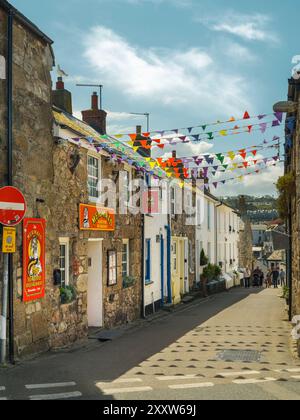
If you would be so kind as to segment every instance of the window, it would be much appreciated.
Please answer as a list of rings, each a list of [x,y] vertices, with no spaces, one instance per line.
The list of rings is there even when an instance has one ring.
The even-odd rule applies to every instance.
[[[122,259],[122,279],[123,279],[129,276],[129,240],[123,240]]]
[[[115,250],[111,250],[109,251],[108,252],[108,286],[112,286],[117,284],[117,254]]]
[[[126,171],[123,171],[124,176],[123,180],[124,192],[124,203],[127,208],[131,203],[131,193],[130,189],[131,183],[131,175],[129,171],[125,170]]]
[[[175,216],[176,210],[176,194],[175,187],[172,187],[171,190],[171,215],[174,216]]]
[[[211,261],[212,263],[211,257],[212,259],[211,250],[211,243],[208,243],[207,246],[207,252],[208,250],[207,255],[210,263]]]
[[[59,265],[61,273],[61,286],[64,287],[69,285],[69,238],[60,238],[59,240],[60,248]]]
[[[208,202],[207,205],[207,223],[208,229],[210,232],[211,228],[211,211],[210,213],[211,209],[210,202]]]
[[[177,272],[177,243],[175,242],[173,242],[172,251],[173,249],[173,268],[174,272]]]
[[[98,185],[100,178],[100,159],[96,158],[92,156],[88,156],[88,192],[90,201],[94,201],[99,198],[99,194]]]
[[[146,283],[150,283],[151,281],[151,239],[146,239],[145,259],[146,264],[145,271],[145,281]]]

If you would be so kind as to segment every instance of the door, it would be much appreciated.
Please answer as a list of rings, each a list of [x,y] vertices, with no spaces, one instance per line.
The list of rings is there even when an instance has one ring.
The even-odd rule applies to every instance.
[[[172,238],[172,296],[173,304],[178,304],[181,300],[181,289],[180,268],[180,239],[178,238]]]
[[[184,294],[189,293],[189,242],[187,238],[185,238],[184,241]]]
[[[88,246],[88,290],[87,303],[88,325],[90,327],[103,327],[103,299],[102,292],[103,294],[102,279],[102,241],[89,241]]]
[[[195,260],[196,266],[196,283],[198,284],[200,281],[200,252],[201,254],[200,247],[200,242],[198,239],[196,242],[196,256]]]

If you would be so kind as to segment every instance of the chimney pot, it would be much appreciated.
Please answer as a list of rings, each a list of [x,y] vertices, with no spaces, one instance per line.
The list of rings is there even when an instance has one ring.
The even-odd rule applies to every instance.
[[[64,88],[64,82],[62,77],[58,77],[57,79],[56,86],[56,90],[64,90],[65,86]]]
[[[176,159],[177,157],[177,152],[176,151],[172,151],[172,158]]]
[[[138,125],[136,127],[136,133],[137,135],[141,135],[142,133],[142,126]]]
[[[98,96],[97,92],[93,92],[92,99],[92,108],[90,109],[95,110],[99,110],[98,103]]]

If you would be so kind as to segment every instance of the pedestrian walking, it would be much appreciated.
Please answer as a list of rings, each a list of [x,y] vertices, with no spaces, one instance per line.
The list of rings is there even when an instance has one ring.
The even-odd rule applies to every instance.
[[[253,280],[253,286],[255,287],[259,287],[260,285],[261,271],[258,266],[253,272],[252,274]]]
[[[266,288],[271,288],[272,284],[272,271],[270,270],[268,270],[266,277]]]
[[[249,268],[250,267],[246,267],[245,271],[244,272],[244,284],[245,288],[250,288],[251,278],[251,272]]]
[[[277,267],[273,269],[272,274],[272,279],[274,288],[278,288],[279,277],[280,277],[279,267]]]
[[[280,275],[280,281],[281,287],[287,286],[286,285],[286,274],[284,270],[282,269],[281,268]]]

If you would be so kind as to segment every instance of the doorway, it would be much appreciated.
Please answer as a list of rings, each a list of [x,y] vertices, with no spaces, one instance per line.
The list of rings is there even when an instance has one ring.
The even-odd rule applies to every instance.
[[[99,328],[103,326],[103,297],[102,274],[102,240],[90,240],[88,243],[88,287],[87,304],[88,326],[91,327],[97,327]]]

